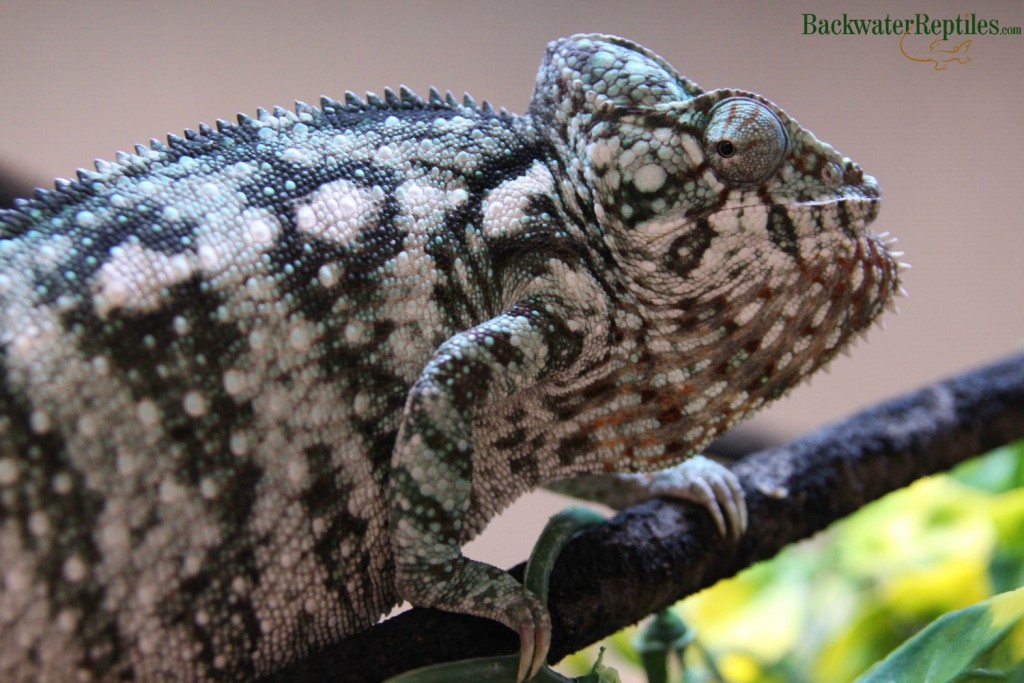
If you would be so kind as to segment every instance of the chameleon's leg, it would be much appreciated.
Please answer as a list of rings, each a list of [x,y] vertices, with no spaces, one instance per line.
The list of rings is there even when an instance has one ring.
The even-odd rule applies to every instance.
[[[742,489],[736,476],[727,467],[698,454],[671,468],[650,473],[595,475],[586,475],[549,484],[546,488],[579,498],[597,501],[617,509],[621,509],[654,497],[676,498],[691,501],[707,509],[713,518],[720,533],[724,536],[730,531],[733,538],[739,538],[747,527],[747,510]]]
[[[414,604],[492,618],[519,632],[521,653],[518,681],[535,674],[544,662],[550,645],[551,625],[546,607],[507,573],[491,565],[463,557],[460,544],[467,538],[464,526],[473,491],[473,421],[478,406],[503,399],[536,383],[539,378],[570,364],[578,352],[577,338],[562,324],[551,302],[525,302],[478,326],[453,337],[440,346],[409,394],[396,444],[389,483],[391,534],[398,594]]]
[[[523,583],[543,604],[547,605],[549,580],[556,561],[565,545],[580,531],[603,521],[603,515],[581,507],[570,507],[558,513],[549,520],[530,554],[524,574]],[[519,658],[511,655],[464,660],[433,665],[410,671],[388,679],[385,683],[453,683],[457,681],[490,681],[509,680],[520,667]],[[546,667],[542,667],[536,679],[547,683],[572,683],[585,678],[569,679]],[[594,669],[601,666],[600,656]]]

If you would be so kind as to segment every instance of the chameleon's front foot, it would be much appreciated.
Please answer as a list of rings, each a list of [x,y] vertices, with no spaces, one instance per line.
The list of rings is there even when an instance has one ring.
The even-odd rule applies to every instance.
[[[555,489],[593,499],[595,491],[600,494],[598,499],[620,509],[657,497],[686,500],[701,506],[711,515],[720,534],[738,539],[747,528],[747,509],[742,488],[736,475],[724,465],[700,455],[696,455],[669,469],[646,473],[622,474],[607,480],[584,481],[579,495],[571,479]]]
[[[552,483],[549,488],[561,493],[585,499],[598,501],[620,510],[656,497],[674,498],[690,501],[706,509],[713,519],[720,534],[738,539],[747,528],[747,510],[742,488],[736,475],[719,463],[699,455],[691,458],[672,468],[655,472],[606,475],[585,475]]]
[[[742,488],[738,479],[733,472],[721,464],[698,454],[671,469],[652,474],[652,493],[694,502],[708,510],[722,536],[730,535],[737,540],[747,528],[747,509]]]

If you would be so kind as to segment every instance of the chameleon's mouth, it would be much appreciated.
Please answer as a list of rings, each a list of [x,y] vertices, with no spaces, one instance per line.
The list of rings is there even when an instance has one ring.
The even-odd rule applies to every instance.
[[[821,210],[826,220],[840,221],[824,224],[844,227],[850,232],[849,228],[853,228],[853,234],[858,234],[876,218],[880,209],[881,195],[881,188],[875,177],[864,174],[857,164],[848,159],[844,159],[842,164],[832,163],[827,167],[836,169],[833,175],[836,185],[829,191],[810,198],[778,196],[771,196],[771,202],[788,207],[791,211],[798,212],[805,210]],[[829,207],[834,207],[836,213],[831,215]]]
[[[881,208],[881,198],[877,194],[866,196],[858,194],[848,194],[844,196],[803,202],[798,201],[770,208],[769,213],[775,210],[783,212],[789,217],[796,235],[800,238],[811,238],[838,227],[841,233],[853,239],[867,233],[867,228],[877,217]]]
[[[795,199],[780,198],[778,204],[794,207],[826,207],[835,205],[855,210],[855,216],[866,224],[872,221],[877,217],[881,202],[881,190],[874,178],[870,176],[864,176],[862,182],[851,185],[844,185],[835,189],[832,194],[808,199],[799,198]]]

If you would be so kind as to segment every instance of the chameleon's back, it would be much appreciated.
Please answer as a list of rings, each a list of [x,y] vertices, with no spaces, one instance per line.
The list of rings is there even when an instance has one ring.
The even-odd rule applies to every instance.
[[[69,680],[79,665],[111,678],[124,670],[144,679],[154,664],[195,680],[211,665],[241,676],[371,623],[395,602],[384,505],[388,461],[409,387],[441,340],[494,314],[496,291],[483,286],[470,217],[479,214],[481,182],[519,174],[538,155],[526,152],[509,116],[434,98],[428,103],[407,95],[384,102],[324,102],[324,111],[300,106],[297,115],[281,110],[146,148],[46,192],[0,219],[0,338],[4,375],[0,398],[0,555],[3,559],[0,599],[0,679]]]

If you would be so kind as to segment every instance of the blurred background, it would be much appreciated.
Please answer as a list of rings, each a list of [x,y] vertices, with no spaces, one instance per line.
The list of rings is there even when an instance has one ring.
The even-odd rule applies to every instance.
[[[951,63],[944,70],[902,56],[898,36],[804,36],[804,12],[831,19],[849,16],[882,19],[919,13],[950,19],[967,10],[963,2],[935,0],[900,5],[878,2],[607,1],[513,2],[295,0],[291,2],[188,0],[171,3],[98,0],[83,2],[1,0],[0,11],[0,170],[31,184],[49,186],[54,176],[73,177],[74,170],[156,137],[245,111],[319,98],[407,85],[424,96],[431,84],[520,112],[526,109],[546,42],[578,31],[620,34],[652,49],[704,88],[735,87],[763,94],[881,181],[885,201],[875,229],[894,233],[913,268],[904,278],[911,297],[899,301],[901,315],[885,317],[887,331],[878,330],[821,376],[753,419],[752,429],[776,439],[792,437],[884,398],[1020,349],[1024,338],[1023,219],[1024,38],[1020,36],[952,36],[935,50],[950,50],[969,37],[970,64]],[[525,558],[545,518],[565,501],[537,493],[493,524],[468,553],[506,567]],[[969,3],[979,19],[997,19],[1002,26],[1024,26],[1024,3],[1010,1]],[[908,35],[903,50],[915,57],[928,59],[931,37]]]

